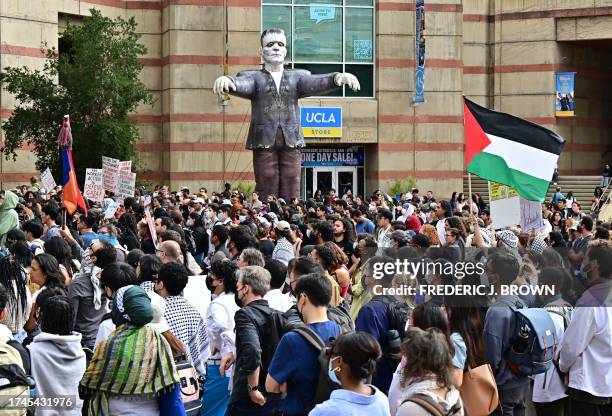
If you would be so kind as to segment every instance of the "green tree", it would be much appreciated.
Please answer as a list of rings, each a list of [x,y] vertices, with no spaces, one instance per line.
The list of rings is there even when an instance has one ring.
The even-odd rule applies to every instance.
[[[35,70],[25,67],[6,67],[0,75],[0,81],[5,89],[16,97],[18,103],[10,119],[1,124],[6,136],[2,152],[6,159],[17,159],[16,149],[25,144],[33,145],[36,158],[36,168],[41,171],[49,166],[56,175],[60,169],[61,157],[57,144],[57,138],[64,114],[70,114],[72,131],[75,167],[79,181],[83,180],[85,168],[100,167],[102,155],[128,161],[134,155],[133,144],[138,140],[138,130],[135,122],[127,116],[141,103],[153,104],[153,96],[138,78],[143,66],[137,58],[147,52],[146,47],[140,43],[134,18],[113,20],[102,15],[100,11],[91,8],[91,17],[85,17],[82,25],[69,24],[60,38],[60,44],[67,47],[61,54],[54,48],[43,45],[46,61],[42,70]]]

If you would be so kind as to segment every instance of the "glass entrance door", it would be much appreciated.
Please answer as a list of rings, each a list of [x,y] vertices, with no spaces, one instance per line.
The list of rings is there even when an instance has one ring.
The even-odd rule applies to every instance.
[[[355,194],[356,190],[355,186],[356,184],[356,174],[357,169],[353,167],[344,168],[339,166],[336,170],[336,188],[338,197],[342,197],[349,189]]]
[[[321,190],[323,195],[326,196],[332,188],[335,189],[338,197],[342,197],[349,188],[355,193],[356,192],[357,176],[357,168],[353,167],[318,167],[313,169],[313,185],[312,194],[307,196],[308,198],[312,197],[317,190]]]
[[[332,188],[335,188],[335,167],[321,167],[319,168],[315,168],[313,173],[314,179],[314,186],[313,193],[320,189],[323,195],[327,195]],[[312,197],[313,195],[308,196]]]

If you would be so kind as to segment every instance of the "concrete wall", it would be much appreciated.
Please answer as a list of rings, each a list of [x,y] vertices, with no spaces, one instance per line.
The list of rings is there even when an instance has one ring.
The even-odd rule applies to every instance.
[[[557,1],[513,0],[426,0],[426,102],[416,108],[410,105],[414,90],[414,1],[404,0],[376,2],[376,91],[374,99],[327,99],[305,100],[303,104],[314,106],[342,105],[344,113],[344,136],[339,143],[366,144],[366,191],[385,187],[391,180],[414,176],[420,188],[435,189],[442,197],[461,187],[463,160],[462,94],[485,106],[525,117],[560,132],[569,142],[559,164],[563,174],[597,174],[604,159],[612,158],[608,108],[609,71],[612,46],[600,40],[612,38],[612,2],[600,0]],[[173,188],[206,186],[212,190],[220,188],[223,181],[253,180],[251,152],[243,150],[251,111],[248,102],[234,97],[224,108],[212,93],[212,83],[223,71],[225,13],[222,1],[202,0],[38,0],[0,1],[0,67],[22,65],[40,69],[44,61],[39,50],[42,41],[55,46],[67,16],[86,16],[94,6],[110,17],[135,17],[148,53],[142,60],[144,67],[141,78],[157,99],[153,106],[141,106],[133,117],[138,122],[140,139],[136,147],[143,171],[141,176],[155,183],[169,183]],[[244,69],[257,67],[261,13],[260,0],[227,0],[229,75]],[[555,71],[576,70],[576,119],[554,118]],[[32,152],[23,148],[16,162],[0,160],[0,182],[4,188],[27,181],[34,172]],[[4,91],[0,91],[0,118],[8,118],[14,105],[14,98]]]

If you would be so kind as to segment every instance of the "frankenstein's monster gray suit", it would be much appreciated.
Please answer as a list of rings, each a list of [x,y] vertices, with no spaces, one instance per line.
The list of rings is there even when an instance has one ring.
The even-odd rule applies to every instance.
[[[252,116],[247,139],[246,147],[253,150],[254,171],[257,191],[265,198],[270,194],[287,199],[300,196],[300,171],[301,161],[300,148],[305,146],[299,122],[300,118],[298,99],[310,96],[324,94],[338,87],[333,80],[336,73],[319,75],[312,75],[309,71],[297,69],[287,69],[283,71],[279,89],[277,90],[273,77],[267,70],[244,70],[232,79],[236,86],[236,91],[230,90],[230,94],[251,100]]]

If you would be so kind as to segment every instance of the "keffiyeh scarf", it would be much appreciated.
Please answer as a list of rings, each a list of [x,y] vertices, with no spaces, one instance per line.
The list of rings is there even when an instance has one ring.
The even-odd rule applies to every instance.
[[[102,342],[97,348],[80,384],[80,391],[91,398],[89,405],[89,414],[104,416],[109,416],[108,407],[110,396],[115,395],[141,400],[155,397],[164,392],[170,391],[179,380],[171,349],[169,345],[161,335],[148,326],[135,327],[129,324],[122,324],[115,329],[107,340]]]

